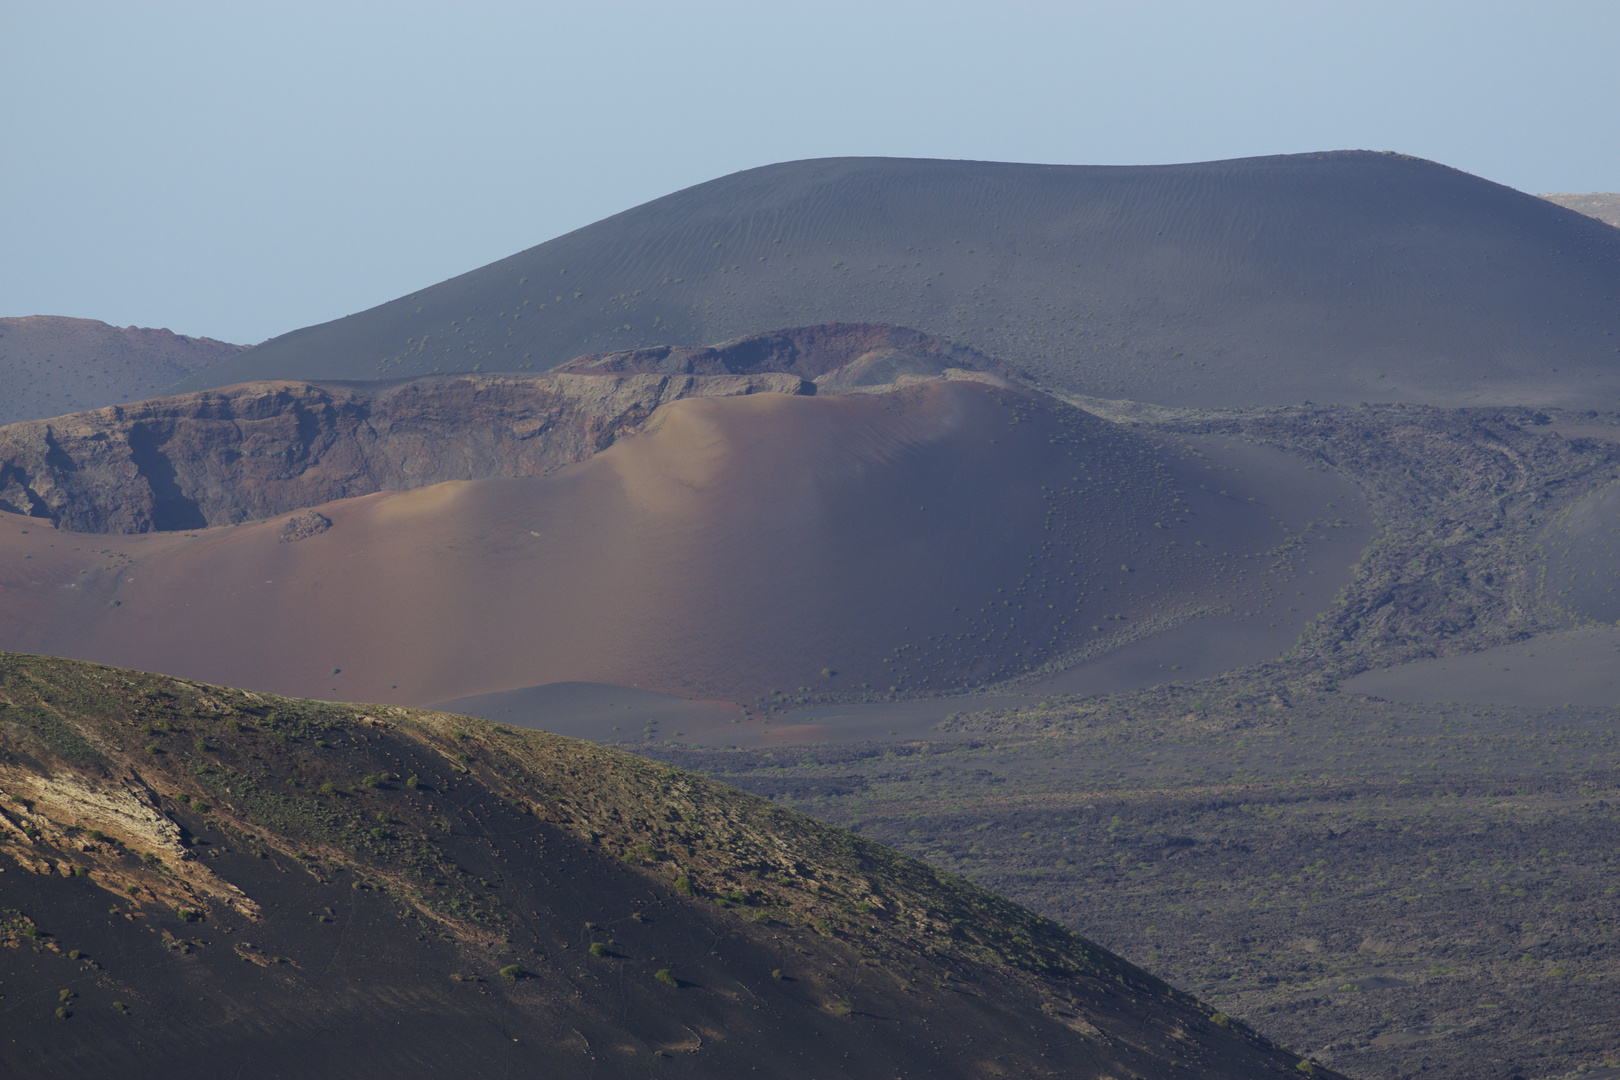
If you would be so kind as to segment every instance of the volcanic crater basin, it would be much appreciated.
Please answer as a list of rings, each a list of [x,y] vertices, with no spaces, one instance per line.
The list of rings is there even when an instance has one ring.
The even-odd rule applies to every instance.
[[[1282,612],[1283,587],[1309,579],[1324,554],[1348,568],[1356,543],[1320,544],[1361,527],[1346,488],[1298,465],[1307,499],[1278,498],[1259,472],[1246,476],[1191,443],[1154,442],[1059,401],[978,375],[902,379],[889,389],[840,397],[775,394],[680,400],[659,408],[639,435],[547,476],[449,483],[322,504],[330,528],[284,544],[285,518],[193,532],[110,537],[63,533],[22,517],[3,517],[0,598],[14,615],[0,630],[0,644],[312,697],[420,704],[561,681],[602,683],[750,705],[811,694],[866,698],[966,690],[1050,667],[1053,672],[1202,615],[1273,610],[1304,622],[1310,611]]]

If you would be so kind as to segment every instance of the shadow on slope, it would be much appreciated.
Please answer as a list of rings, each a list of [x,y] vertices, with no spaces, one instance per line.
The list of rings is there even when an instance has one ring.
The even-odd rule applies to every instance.
[[[1019,365],[1052,390],[1193,406],[1374,401],[1611,407],[1620,391],[1620,232],[1573,211],[1435,163],[1394,154],[1336,152],[1166,166],[1094,167],[874,158],[813,159],[750,170],[685,189],[371,310],[281,336],[177,386],[192,390],[255,378],[380,379],[450,371],[546,370],[581,353],[720,341],[774,326],[866,321],[919,327]]]
[[[30,527],[28,518],[5,518],[0,598],[15,616],[0,631],[5,647],[81,657],[312,697],[424,703],[554,682],[604,683],[779,709],[817,697],[913,695],[972,688],[1051,666],[1054,671],[1215,609],[1258,610],[1297,576],[1315,534],[1215,472],[1213,463],[1154,446],[1112,424],[1036,394],[972,379],[910,380],[887,392],[828,398],[775,395],[681,400],[661,409],[642,434],[548,477],[463,482],[329,503],[319,511],[331,527],[287,544],[284,519],[186,534],[94,539]]]

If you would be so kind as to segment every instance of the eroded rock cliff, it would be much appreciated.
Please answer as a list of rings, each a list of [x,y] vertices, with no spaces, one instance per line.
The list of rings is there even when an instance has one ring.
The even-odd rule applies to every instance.
[[[432,377],[391,384],[322,384],[286,381],[260,382],[0,427],[0,510],[48,519],[62,529],[94,533],[142,533],[241,522],[381,490],[413,488],[450,480],[534,475],[587,458],[640,426],[659,405],[683,398],[773,393],[815,393],[814,385],[792,374],[702,375],[560,373],[541,375],[465,375]]]

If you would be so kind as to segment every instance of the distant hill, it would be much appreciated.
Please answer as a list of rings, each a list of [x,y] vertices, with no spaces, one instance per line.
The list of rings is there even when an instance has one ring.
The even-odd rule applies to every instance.
[[[1199,407],[1264,403],[1406,401],[1453,405],[1513,403],[1608,409],[1620,390],[1620,233],[1552,203],[1438,164],[1400,155],[1355,151],[1166,166],[1098,167],[875,158],[822,159],[778,164],[727,176],[660,198],[479,269],[347,318],[283,335],[177,384],[184,391],[257,378],[390,379],[440,372],[545,370],[579,355],[660,345],[697,346],[784,326],[852,322],[908,325],[1010,362],[1053,391]]]
[[[1564,193],[1549,193],[1541,197],[1556,204],[1597,219],[1613,226],[1620,227],[1620,193],[1590,193],[1586,194]]]
[[[212,339],[187,337],[164,329],[117,327],[94,320],[53,316],[29,316],[0,319],[0,424],[58,415],[150,398],[178,379],[203,371],[246,348]]]
[[[1217,1078],[1333,1076],[1060,926],[977,887],[864,839],[679,769],[565,738],[441,714],[283,699],[59,659],[0,654],[0,974],[6,1017],[0,1072],[14,1076],[391,1076],[788,1077],[1084,1078],[1187,1075]]]

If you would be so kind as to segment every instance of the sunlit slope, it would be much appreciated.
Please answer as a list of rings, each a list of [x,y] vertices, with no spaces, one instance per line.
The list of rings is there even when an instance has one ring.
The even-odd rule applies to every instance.
[[[887,392],[824,398],[774,394],[676,401],[655,413],[644,433],[546,477],[459,482],[334,502],[320,508],[331,528],[284,543],[285,519],[185,533],[111,538],[61,533],[15,515],[3,518],[0,647],[93,659],[267,690],[328,698],[424,703],[547,682],[584,681],[743,701],[776,690],[882,694],[942,690],[997,680],[1263,590],[1267,561],[1252,557],[1281,543],[1284,532],[1261,505],[1205,486],[1208,474],[1112,424],[1034,393],[969,379],[915,379]]]
[[[1259,403],[1419,401],[1450,405],[1507,402],[1609,408],[1620,391],[1620,232],[1570,210],[1430,161],[1358,151],[1145,167],[1090,167],[875,158],[820,159],[767,166],[696,185],[363,313],[284,335],[178,385],[188,390],[256,378],[378,379],[441,371],[542,370],[580,354],[658,344],[701,345],[776,327],[833,322],[891,322],[942,335],[1029,370],[1051,389],[1103,397],[1206,406]]]

